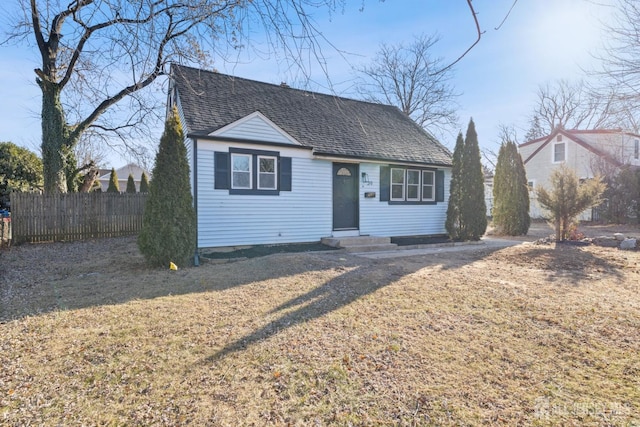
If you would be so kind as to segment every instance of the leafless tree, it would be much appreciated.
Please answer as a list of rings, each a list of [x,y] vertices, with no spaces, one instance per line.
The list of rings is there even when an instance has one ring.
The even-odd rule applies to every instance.
[[[73,150],[81,139],[90,137],[93,144],[113,144],[115,140],[136,153],[143,149],[133,141],[147,141],[161,119],[163,101],[149,89],[161,82],[170,62],[196,64],[205,68],[212,68],[211,58],[216,57],[223,61],[232,60],[238,52],[248,49],[261,56],[281,52],[279,59],[307,74],[312,66],[328,73],[323,49],[335,48],[316,26],[312,12],[322,8],[332,13],[341,11],[347,0],[67,0],[15,0],[18,6],[16,15],[5,19],[12,24],[0,42],[36,47],[41,57],[41,65],[35,69],[36,81],[42,93],[41,117],[42,129],[42,151],[46,192],[67,192],[70,175],[79,169]],[[466,0],[477,29],[477,40],[448,67],[462,59],[480,40],[481,31],[471,0]]]
[[[457,107],[456,99],[459,95],[455,90],[451,82],[453,78],[453,68],[445,68],[442,58],[432,56],[432,51],[439,38],[434,35],[420,35],[408,46],[403,44],[393,45],[382,44],[372,63],[357,70],[360,75],[358,90],[362,97],[369,101],[395,105],[425,129],[440,132],[451,130],[458,127]]]
[[[286,52],[287,60],[303,62],[301,58],[322,57],[321,35],[317,30],[308,9],[324,6],[331,11],[340,10],[345,0],[216,0],[71,0],[64,2],[57,0],[17,0],[20,6],[18,16],[12,17],[13,27],[6,35],[4,42],[31,46],[35,43],[42,60],[41,66],[35,69],[36,81],[42,91],[42,152],[45,169],[45,192],[67,192],[68,173],[78,168],[73,150],[81,139],[88,136],[112,142],[116,139],[132,148],[131,142],[154,132],[148,127],[157,124],[158,100],[149,89],[164,74],[169,62],[193,63],[207,68],[213,51],[221,58],[251,44],[257,30],[264,30],[271,43]]]
[[[537,99],[531,119],[531,128],[527,133],[527,137],[537,137],[548,134],[557,127],[569,129],[583,128],[588,129],[595,129],[604,127],[608,125],[611,117],[611,97],[598,94],[591,91],[584,81],[580,81],[573,83],[566,80],[560,80],[553,83],[547,83],[538,87],[537,94]]]
[[[635,0],[618,0],[613,22],[607,25],[607,31],[610,36],[600,57],[602,63],[601,76],[607,77],[611,87],[615,85],[618,97],[634,100],[637,105],[640,97],[640,4]]]

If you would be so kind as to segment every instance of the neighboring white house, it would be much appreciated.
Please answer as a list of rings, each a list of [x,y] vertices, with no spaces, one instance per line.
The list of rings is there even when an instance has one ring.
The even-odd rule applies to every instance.
[[[245,79],[173,64],[167,106],[177,106],[185,132],[197,221],[198,248],[226,246],[320,241],[322,237],[436,235],[444,234],[451,169],[451,153],[433,137],[395,107],[353,100]]]
[[[141,179],[143,173],[147,174],[147,180],[151,179],[150,173],[137,165],[133,164],[129,164],[116,169],[115,169],[118,179],[118,185],[121,192],[125,192],[129,175],[133,175],[135,186],[136,184],[136,191],[139,192]],[[110,179],[111,170],[109,168],[106,173],[102,174],[98,179],[102,191],[106,192],[108,188]],[[100,171],[104,173],[104,170]]]
[[[640,166],[640,135],[619,130],[572,130],[556,129],[550,135],[520,144],[519,151],[523,160],[529,185],[533,189],[536,185],[548,186],[551,172],[562,163],[574,170],[580,179],[587,179],[592,178],[603,168],[625,164]],[[542,212],[532,192],[530,215],[534,218],[542,217]],[[581,220],[591,220],[591,210],[582,214]]]

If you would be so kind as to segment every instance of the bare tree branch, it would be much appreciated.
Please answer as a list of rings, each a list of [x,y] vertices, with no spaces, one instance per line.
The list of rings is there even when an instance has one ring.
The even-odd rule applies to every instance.
[[[368,101],[395,105],[420,125],[430,131],[449,132],[458,126],[457,107],[456,99],[459,95],[452,86],[453,70],[442,72],[442,59],[432,57],[431,51],[440,38],[434,35],[427,36],[421,35],[415,39],[410,46],[401,45],[391,46],[383,44],[372,64],[358,69],[360,76],[357,89],[361,96]]]

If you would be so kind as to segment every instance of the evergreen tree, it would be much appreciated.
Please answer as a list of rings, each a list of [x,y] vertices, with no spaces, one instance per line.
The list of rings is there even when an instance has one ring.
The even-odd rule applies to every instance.
[[[10,142],[0,142],[0,207],[4,207],[9,201],[10,193],[14,191],[18,192],[40,190],[43,186],[43,169],[42,160],[34,153],[27,149],[18,146]]]
[[[180,266],[186,265],[196,248],[196,219],[190,187],[189,174],[190,174],[183,132],[175,106],[166,122],[153,169],[153,179],[150,184],[148,197],[146,202],[143,220],[143,226],[138,238],[138,245],[140,250],[150,264],[158,266],[168,266],[171,261]]]
[[[118,179],[117,173],[113,167],[110,174],[109,185],[108,183],[107,193],[120,193]]]
[[[479,240],[485,232],[487,227],[486,203],[484,192],[484,178],[479,147],[478,139],[473,120],[470,120],[467,131],[464,144],[464,150],[462,160],[462,181],[465,193],[461,206],[461,215],[464,220],[463,229],[465,233],[461,236],[466,240]]]
[[[452,175],[450,183],[450,192],[448,204],[447,215],[445,225],[447,232],[451,239],[457,240],[460,239],[461,220],[460,215],[460,206],[463,196],[461,178],[462,158],[464,147],[463,133],[459,133],[456,142],[452,159]]]
[[[452,180],[450,187],[450,197],[445,226],[450,237],[457,240],[479,240],[486,230],[487,225],[486,210],[486,203],[484,197],[484,178],[477,135],[473,120],[470,121],[465,138],[462,142],[462,135],[458,136],[453,157]]]
[[[521,157],[514,142],[507,140],[500,147],[494,178],[493,197],[494,203],[492,213],[494,225],[499,233],[514,236],[527,234],[530,225],[529,208],[529,198],[525,168]]]
[[[543,187],[536,187],[536,193],[539,203],[550,215],[550,220],[556,228],[556,242],[568,238],[571,227],[580,213],[589,208],[596,206],[601,203],[601,196],[606,188],[599,177],[580,182],[575,172],[563,164],[552,172],[550,179],[550,191]]]
[[[136,188],[133,175],[131,174],[129,174],[127,182],[126,193],[136,194]]]
[[[148,193],[149,191],[149,182],[147,176],[145,172],[143,172],[141,177],[140,188],[140,193]]]

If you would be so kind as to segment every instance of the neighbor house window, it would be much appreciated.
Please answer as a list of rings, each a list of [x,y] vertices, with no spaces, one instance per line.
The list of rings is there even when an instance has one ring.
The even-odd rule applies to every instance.
[[[232,189],[252,189],[252,156],[247,154],[234,154],[231,155],[232,165]]]
[[[634,142],[634,159],[636,159],[636,160],[640,158],[640,140],[636,139]]]
[[[565,143],[555,143],[553,147],[553,162],[556,163],[560,163],[565,161],[566,153],[566,147]]]
[[[275,190],[277,187],[277,158],[269,156],[258,156],[258,189],[265,190]]]
[[[422,171],[422,201],[431,201],[435,200],[435,171]]]
[[[406,182],[407,180],[406,189],[406,200],[411,201],[420,201],[420,172],[421,171],[417,170],[410,169],[406,171]]]
[[[404,201],[405,199],[405,169],[401,169],[391,168],[391,200]]]

